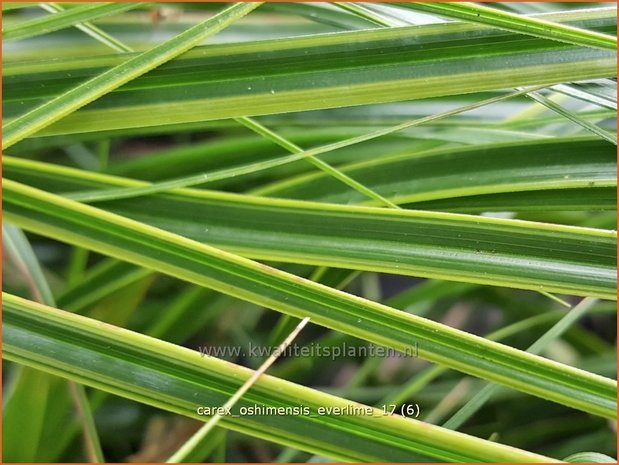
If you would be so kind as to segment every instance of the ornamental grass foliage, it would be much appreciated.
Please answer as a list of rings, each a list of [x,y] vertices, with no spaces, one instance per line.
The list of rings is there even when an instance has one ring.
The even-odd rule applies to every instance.
[[[616,5],[607,3],[500,2],[285,3],[132,3],[3,3],[3,461],[8,462],[556,462],[615,462],[616,453]]]

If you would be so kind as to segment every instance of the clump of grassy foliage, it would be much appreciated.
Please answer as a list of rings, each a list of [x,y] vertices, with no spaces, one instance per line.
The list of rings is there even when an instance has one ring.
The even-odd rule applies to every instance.
[[[3,343],[4,363],[3,460],[8,462],[133,461],[212,462],[317,461],[390,462],[605,462],[616,455],[616,9],[607,4],[525,3],[235,3],[4,3],[3,8]],[[268,358],[284,340],[289,352]]]

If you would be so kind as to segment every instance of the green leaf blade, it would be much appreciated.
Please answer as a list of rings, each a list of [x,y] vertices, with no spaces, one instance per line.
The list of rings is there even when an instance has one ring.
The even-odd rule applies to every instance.
[[[350,32],[257,42],[200,47],[107,95],[102,99],[40,131],[40,135],[69,134],[185,123],[298,111],[390,102],[469,93],[533,85],[556,84],[562,82],[614,76],[616,67],[616,53],[587,49],[550,41],[460,24],[442,24]],[[137,55],[124,54],[74,61],[47,63],[24,63],[6,67],[6,90],[14,102],[5,109],[11,127],[23,111],[75,84]],[[595,24],[605,30],[615,27],[615,17],[607,10],[560,16],[563,20],[580,24]],[[41,80],[49,81],[53,78],[61,87],[35,85]],[[19,75],[29,73],[30,85],[25,86]],[[166,88],[165,96],[153,90]]]
[[[120,2],[100,3],[96,3],[87,3],[53,15],[48,15],[28,21],[3,29],[2,34],[2,38],[8,41],[33,37],[69,27],[81,22],[90,21],[105,16],[116,14],[136,8],[143,7],[147,3],[133,2],[124,3]]]
[[[617,38],[612,36],[582,29],[575,28],[534,18],[527,17],[472,3],[462,2],[458,3],[454,2],[413,2],[411,3],[399,3],[399,5],[426,12],[493,26],[512,31],[527,34],[552,40],[560,41],[578,45],[587,46],[609,50],[617,50]]]
[[[201,24],[195,26],[164,43],[149,50],[136,55],[121,64],[98,75],[50,101],[7,123],[3,128],[2,149],[7,148],[68,115],[126,83],[142,75],[190,49],[206,38],[218,32],[236,20],[244,16],[258,7],[261,3],[237,3]]]
[[[204,419],[195,412],[198,406],[220,406],[251,375],[250,370],[210,357],[203,357],[197,352],[104,324],[33,303],[3,293],[5,309],[5,350],[8,357],[107,391],[177,413],[199,419]],[[420,454],[448,461],[510,461],[547,462],[553,459],[397,416],[383,416],[375,409],[375,416],[359,415],[330,416],[288,415],[247,416],[240,418],[223,417],[222,423],[225,427],[305,450],[348,461],[375,461],[382,457],[397,461],[411,460]],[[299,406],[294,399],[303,399],[303,404],[315,413],[319,407],[341,407],[361,405],[265,375],[256,384],[240,402],[239,406]]]
[[[141,197],[98,203],[103,209],[252,258],[391,273],[578,295],[589,295],[615,299],[615,232],[609,231],[433,212],[389,211],[383,209],[271,199],[181,188],[172,192],[148,196],[150,208],[144,211]],[[53,191],[64,190],[140,186],[140,182],[5,157],[5,175]]]
[[[616,417],[616,382],[507,347],[461,331],[332,289],[269,267],[140,223],[6,180],[3,186],[5,214],[11,221],[27,230],[35,229],[38,233],[59,237],[68,242],[128,261],[265,306],[296,317],[309,317],[316,323],[396,350],[407,351],[419,344],[419,355],[431,361],[538,396],[609,418]],[[399,212],[379,209],[388,215]]]

